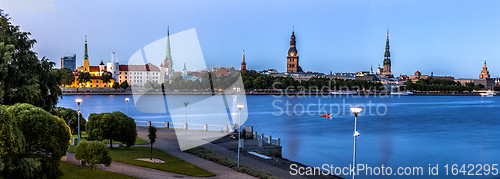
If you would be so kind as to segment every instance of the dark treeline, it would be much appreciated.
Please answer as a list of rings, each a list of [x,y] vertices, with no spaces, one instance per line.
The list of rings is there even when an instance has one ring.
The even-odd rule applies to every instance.
[[[337,79],[331,80],[327,78],[323,78],[313,77],[306,81],[305,80],[299,81],[295,80],[291,77],[275,77],[267,75],[264,75],[252,70],[253,71],[243,71],[242,74],[245,89],[292,89],[315,90],[319,90],[323,91],[332,90],[383,90],[384,88],[382,84],[378,82],[373,81],[342,79]]]
[[[465,91],[479,90],[484,88],[484,85],[480,84],[476,85],[473,84],[475,83],[467,83],[464,87],[460,82],[456,82],[452,80],[448,80],[436,79],[430,77],[426,79],[421,79],[417,81],[414,83],[410,80],[408,80],[405,84],[405,89],[407,90],[418,91],[434,91],[449,92],[456,91],[460,92]]]

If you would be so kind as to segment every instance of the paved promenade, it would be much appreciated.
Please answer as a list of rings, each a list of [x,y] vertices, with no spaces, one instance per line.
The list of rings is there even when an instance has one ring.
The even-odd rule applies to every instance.
[[[216,174],[219,175],[219,173],[213,172],[211,167],[215,167],[215,166],[205,165],[212,162],[204,160],[199,160],[200,158],[190,154],[180,151],[175,130],[169,129],[158,129],[157,134],[158,138],[156,140],[154,147],[173,155],[188,162],[198,166]],[[267,172],[279,177],[289,179],[302,179],[307,177],[290,175],[289,167],[292,162],[283,159],[275,160],[264,160],[244,152],[240,156],[240,160],[241,164],[262,171]],[[196,143],[202,145],[212,151],[235,161],[237,161],[237,153],[215,144],[210,143],[205,139],[213,139],[214,136],[220,136],[220,133],[216,132],[193,131],[187,130],[187,137],[188,143]],[[139,137],[149,142],[147,135],[147,128],[138,127],[137,129]],[[335,176],[309,176],[306,178],[339,178]],[[177,130],[177,134],[184,135],[184,130]],[[228,171],[222,169],[220,175],[225,175]]]

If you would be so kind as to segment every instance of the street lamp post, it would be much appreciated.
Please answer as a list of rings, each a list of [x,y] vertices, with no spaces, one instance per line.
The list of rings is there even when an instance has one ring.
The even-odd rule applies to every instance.
[[[184,144],[185,142],[184,146],[186,147],[187,143],[187,105],[189,104],[188,102],[184,102],[185,108],[185,127],[184,125],[185,131],[185,139]]]
[[[361,135],[357,132],[357,115],[361,112],[363,108],[359,107],[350,107],[351,113],[352,111],[355,116],[355,120],[354,131],[354,141],[353,158],[353,169],[356,165],[356,138]],[[355,173],[353,173],[353,179],[355,178]]]
[[[77,116],[78,120],[78,145],[80,142],[80,112],[81,114],[80,109],[80,104],[82,101],[82,99],[80,98],[75,99],[76,103],[77,101],[78,107],[77,114],[78,118]],[[78,162],[78,166],[80,166],[80,159]]]
[[[128,106],[129,98],[125,98],[126,102],[127,102],[126,111],[127,117],[128,115]]]
[[[245,106],[242,104],[238,104],[236,105],[239,110],[239,115],[238,132],[238,161],[237,166],[239,169],[240,161],[240,154],[241,138],[240,140],[241,134],[241,109]]]

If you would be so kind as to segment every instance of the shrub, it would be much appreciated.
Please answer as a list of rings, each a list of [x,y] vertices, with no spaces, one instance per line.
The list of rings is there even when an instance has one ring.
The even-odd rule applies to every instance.
[[[76,147],[74,156],[77,160],[81,160],[82,159],[92,168],[96,168],[98,164],[103,164],[108,167],[110,166],[112,160],[107,147],[104,143],[97,141],[83,141]]]
[[[77,111],[70,108],[59,107],[55,109],[55,115],[59,117],[65,121],[70,128],[73,135],[78,133],[78,120]],[[80,114],[80,127],[81,131],[85,131],[85,127],[86,121],[83,116],[84,115]]]
[[[120,112],[114,112],[112,113],[98,113],[100,114],[93,113],[89,115],[88,121],[86,125],[87,133],[90,137],[95,138],[99,140],[108,139],[110,140],[110,148],[112,148],[112,141],[115,140],[124,143],[128,147],[133,146],[135,142],[137,135],[136,124],[133,118],[131,118],[124,114]]]
[[[25,145],[22,149],[20,154],[16,155],[11,155],[7,161],[4,161],[6,167],[2,173],[3,178],[57,178],[63,174],[59,168],[60,159],[65,155],[70,145],[71,133],[70,129],[63,120],[42,109],[29,104],[18,103],[7,108],[7,112],[11,113],[16,122],[18,127],[25,139]]]

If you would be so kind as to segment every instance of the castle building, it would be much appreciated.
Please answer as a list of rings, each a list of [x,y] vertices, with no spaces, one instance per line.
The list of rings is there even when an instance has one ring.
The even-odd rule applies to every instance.
[[[246,69],[245,57],[245,53],[243,49],[243,56],[242,60],[241,67],[240,71],[245,71]]]
[[[298,53],[296,47],[296,42],[294,34],[294,31],[292,31],[291,39],[290,42],[290,46],[287,57],[287,71],[288,73],[292,73],[303,72],[300,66],[299,65],[299,58]]]
[[[480,79],[486,78],[490,78],[490,75],[488,70],[487,69],[486,60],[485,58],[483,69],[481,72],[481,74],[479,76]]]
[[[383,67],[381,75],[385,77],[392,77],[391,66],[390,53],[389,48],[390,50],[389,43],[389,33],[387,29],[387,37],[385,51],[383,65]]]
[[[106,66],[104,64],[102,60],[99,66],[90,66],[88,53],[87,42],[86,36],[85,35],[85,40],[84,57],[83,66],[79,67],[77,67],[73,74],[75,75],[75,80],[73,84],[71,85],[65,85],[65,87],[77,87],[98,88],[107,88],[112,87],[113,83],[114,83],[114,79],[112,78],[109,83],[104,83],[100,78],[103,72],[108,71]],[[91,75],[90,80],[90,81],[85,84],[80,84],[78,80],[78,77],[79,73],[85,73],[85,72],[89,73]],[[76,57],[76,55],[73,56]]]
[[[61,59],[61,69],[64,68],[70,69],[72,71],[76,69],[76,54],[72,55],[74,56],[65,56],[62,58]]]

